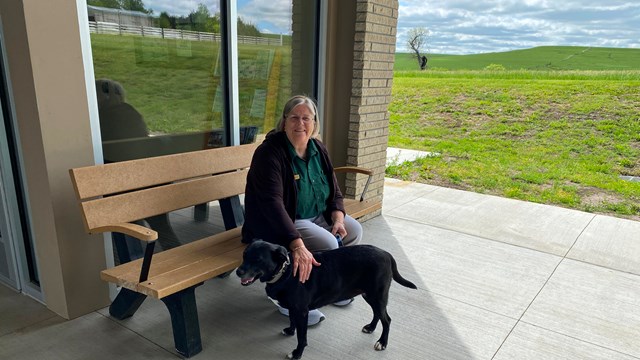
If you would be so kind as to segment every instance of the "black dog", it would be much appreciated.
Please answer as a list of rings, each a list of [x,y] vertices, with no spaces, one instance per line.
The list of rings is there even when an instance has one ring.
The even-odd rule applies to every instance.
[[[373,320],[361,330],[366,333],[372,333],[380,319],[383,327],[382,335],[375,345],[375,350],[384,350],[388,342],[390,319],[386,309],[392,279],[406,287],[417,289],[415,285],[401,276],[398,272],[396,262],[390,253],[371,245],[357,245],[324,252],[314,253],[314,257],[322,265],[313,269],[309,280],[302,285],[297,277],[293,277],[289,256],[286,248],[257,239],[244,250],[243,263],[235,272],[241,279],[241,284],[247,286],[258,280],[267,283],[266,290],[269,297],[277,300],[282,307],[289,309],[290,327],[284,329],[283,334],[291,336],[297,331],[298,346],[287,358],[300,359],[307,344],[307,318],[309,309],[314,309],[362,294],[365,300],[373,309]]]

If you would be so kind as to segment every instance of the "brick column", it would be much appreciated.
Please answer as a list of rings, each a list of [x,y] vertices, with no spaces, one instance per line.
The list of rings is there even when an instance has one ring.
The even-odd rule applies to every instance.
[[[375,174],[365,196],[367,198],[382,198],[385,172],[386,152],[388,142],[389,120],[388,106],[391,100],[398,11],[398,0],[358,0],[355,31],[353,74],[348,141],[348,164],[374,169]],[[366,181],[366,176],[350,174],[346,180],[346,194],[350,196],[361,193]],[[368,217],[379,215],[374,213]]]

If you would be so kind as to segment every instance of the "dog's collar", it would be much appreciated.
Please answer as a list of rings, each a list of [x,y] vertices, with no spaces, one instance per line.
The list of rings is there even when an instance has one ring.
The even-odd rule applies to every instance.
[[[284,261],[281,268],[274,276],[271,280],[267,281],[267,284],[272,284],[278,281],[282,277],[286,270],[288,265],[290,265],[290,260],[288,255],[285,262]]]

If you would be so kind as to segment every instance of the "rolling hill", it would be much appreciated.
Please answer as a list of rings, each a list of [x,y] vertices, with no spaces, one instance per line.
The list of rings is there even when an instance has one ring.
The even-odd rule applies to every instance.
[[[433,69],[462,70],[480,70],[492,64],[502,65],[506,70],[623,70],[640,70],[640,49],[620,48],[585,47],[559,46],[544,46],[527,49],[504,52],[462,55],[426,54],[429,59],[428,68]],[[394,70],[419,70],[415,55],[410,53],[396,53]]]

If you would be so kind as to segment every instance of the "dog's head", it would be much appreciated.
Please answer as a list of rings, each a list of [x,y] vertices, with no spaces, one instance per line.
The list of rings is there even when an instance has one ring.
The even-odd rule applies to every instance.
[[[241,278],[241,284],[245,286],[250,285],[259,279],[262,282],[266,282],[274,278],[283,267],[288,260],[288,254],[285,247],[260,240],[255,240],[246,248],[243,254],[243,262],[236,271],[236,275]]]

